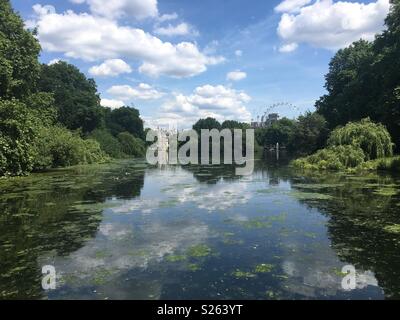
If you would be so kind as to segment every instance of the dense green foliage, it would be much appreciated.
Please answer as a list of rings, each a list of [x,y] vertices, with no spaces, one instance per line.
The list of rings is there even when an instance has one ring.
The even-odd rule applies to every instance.
[[[354,123],[350,122],[345,127],[336,129],[332,132],[328,141],[328,147],[318,151],[314,154],[305,158],[301,158],[293,161],[293,166],[305,169],[329,170],[339,170],[358,167],[363,168],[370,159],[383,159],[392,156],[393,145],[389,134],[387,130],[383,125],[373,123],[368,119],[364,119],[359,122]]]
[[[26,99],[25,104],[29,107],[29,111],[38,119],[40,119],[40,121],[43,125],[47,125],[49,126],[55,124],[57,121],[58,116],[58,112],[54,104],[54,99],[53,94],[49,93],[42,92],[38,92],[31,95]]]
[[[246,123],[236,121],[232,120],[225,120],[221,125],[221,129],[243,129],[241,130],[249,129],[250,127],[250,125]]]
[[[38,129],[38,136],[36,146],[35,144],[37,155],[34,162],[34,169],[39,170],[57,167],[72,166],[72,165],[98,163],[107,159],[98,142],[91,139],[83,139],[76,133],[70,131],[65,128],[57,126],[45,127],[43,126]]]
[[[372,160],[365,162],[359,166],[360,169],[373,171],[378,170],[396,172],[400,172],[400,157],[397,156],[395,157],[380,158],[378,159]]]
[[[210,130],[215,129],[221,130],[221,125],[216,119],[209,117],[207,118],[198,120],[193,126],[193,130],[197,131],[199,135],[201,133],[201,129],[206,129]]]
[[[95,129],[88,137],[99,142],[101,149],[105,152],[110,156],[114,158],[126,158],[130,156],[137,157],[144,157],[146,148],[144,141],[134,136],[128,132],[122,132],[117,135],[117,137],[113,136],[108,130],[104,129]]]
[[[386,128],[381,124],[376,124],[372,122],[368,118],[356,123],[349,122],[345,127],[334,130],[331,135],[328,141],[328,145],[334,146],[345,145],[351,145],[356,146],[362,149],[366,158],[365,160],[369,160],[386,157],[389,157],[393,155],[393,144],[391,140],[391,137]]]
[[[365,156],[361,148],[355,146],[349,145],[342,145],[338,146],[330,146],[324,149],[318,151],[314,154],[305,158],[301,158],[293,161],[292,164],[296,167],[305,169],[328,170],[342,170],[348,168],[352,168],[356,167],[360,165],[364,162]]]
[[[89,79],[74,66],[62,61],[52,65],[41,65],[38,60],[40,45],[31,32],[25,29],[22,19],[12,9],[9,0],[0,0],[0,176],[23,175],[35,170],[41,170],[56,167],[99,162],[107,159],[105,152],[114,157],[139,156],[144,155],[144,138],[143,122],[140,118],[138,110],[126,107],[116,110],[101,107],[95,80]]]
[[[58,111],[58,118],[59,122],[69,129],[73,130],[80,129],[84,132],[89,132],[102,125],[103,117],[103,109],[100,105],[100,100],[95,82],[91,79],[87,79],[76,67],[65,62],[59,62],[51,65],[42,65],[41,73],[38,85],[40,91],[45,92],[49,92],[54,94],[55,105]]]
[[[257,142],[261,145],[268,148],[274,146],[278,143],[282,146],[288,146],[292,140],[295,130],[295,121],[286,118],[277,121],[268,127],[264,128],[257,129],[256,136]]]
[[[301,154],[310,154],[321,148],[325,146],[326,142],[329,132],[325,118],[317,113],[313,113],[307,112],[306,114],[299,117],[294,128],[294,132],[289,144],[289,150],[294,153]]]
[[[110,156],[114,158],[124,158],[125,156],[124,151],[123,153],[122,147],[118,139],[111,134],[108,130],[104,129],[95,129],[88,137],[95,140],[99,142],[101,149],[105,152]]]
[[[328,135],[328,129],[324,117],[316,113],[307,112],[305,115],[301,116],[296,120],[292,120],[285,118],[278,120],[271,125],[265,128],[260,128],[256,130],[256,138],[258,143],[266,148],[274,147],[278,142],[281,147],[285,147],[290,153],[308,155],[324,146]]]
[[[146,149],[145,146],[144,141],[140,139],[135,137],[128,132],[123,132],[117,135],[123,153],[127,155],[130,155],[136,157],[143,157],[145,154]]]
[[[24,24],[21,17],[14,13],[8,0],[0,0],[0,98],[6,99],[15,98],[19,99],[27,97],[34,91],[39,74],[40,66],[38,59],[40,50],[40,46],[38,42],[35,38],[32,33],[24,29]]]
[[[106,109],[106,126],[115,137],[120,133],[127,132],[138,138],[143,139],[145,138],[144,133],[143,122],[139,115],[139,111],[132,107],[123,107],[116,109],[112,110],[110,109]]]
[[[350,121],[359,120],[366,117],[376,111],[376,106],[369,107],[369,98],[366,92],[371,91],[373,86],[370,80],[365,74],[373,60],[372,44],[363,40],[354,43],[349,47],[338,51],[329,64],[329,72],[326,76],[326,82],[325,87],[329,93],[322,97],[317,101],[316,105],[318,112],[324,116],[329,124],[330,128],[334,128],[339,125],[343,125]]]
[[[0,100],[0,176],[17,175],[22,175],[32,170],[35,156],[35,151],[32,142],[35,141],[36,135],[35,129],[36,127],[37,121],[31,114],[24,104],[16,100]]]
[[[214,118],[209,117],[207,118],[198,120],[193,126],[192,128],[198,133],[199,137],[198,141],[199,145],[199,150],[201,150],[201,130],[206,129],[211,130],[216,129],[220,131],[226,129],[230,129],[233,137],[233,130],[238,129],[242,130],[242,150],[246,150],[246,129],[250,129],[250,125],[246,123],[233,120],[225,120],[222,124]],[[262,147],[255,141],[254,149],[256,154],[262,153]],[[222,138],[220,146],[221,156],[223,157],[225,145],[224,142],[224,138]],[[209,148],[210,156],[212,153],[211,137],[210,139],[210,150]],[[180,143],[183,144],[183,142]],[[232,152],[233,155],[233,149]]]
[[[330,68],[326,78],[326,87],[328,94],[320,98],[316,105],[318,112],[325,117],[331,129],[339,125],[344,125],[350,121],[357,121],[369,116],[373,121],[383,123],[388,129],[398,148],[400,144],[400,24],[400,0],[392,0],[391,10],[386,20],[387,30],[377,36],[374,42],[359,41],[354,43],[349,47],[338,51],[330,63]]]

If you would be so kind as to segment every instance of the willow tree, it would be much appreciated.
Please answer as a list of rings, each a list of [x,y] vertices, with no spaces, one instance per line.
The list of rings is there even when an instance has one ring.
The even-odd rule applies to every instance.
[[[369,160],[386,157],[393,155],[393,145],[391,137],[389,133],[384,125],[372,122],[368,117],[358,122],[349,122],[346,126],[334,130],[331,135],[328,141],[328,145],[331,146],[350,145],[363,150],[366,158],[365,160]]]

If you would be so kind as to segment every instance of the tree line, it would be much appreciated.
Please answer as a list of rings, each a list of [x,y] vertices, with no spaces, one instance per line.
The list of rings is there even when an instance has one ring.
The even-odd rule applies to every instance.
[[[36,31],[25,30],[22,18],[13,10],[9,0],[0,0],[0,176],[24,175],[32,171],[71,165],[102,162],[111,157],[143,156],[145,152],[144,133],[143,123],[138,110],[132,107],[124,107],[113,110],[100,106],[100,98],[95,81],[87,78],[77,67],[62,61],[51,65],[40,64],[39,59],[41,48],[36,36]]]
[[[304,155],[309,154],[323,147],[329,133],[328,126],[324,117],[316,113],[309,112],[295,120],[283,118],[273,123],[268,127],[255,129],[256,148],[262,148],[267,149],[275,146],[277,142],[282,147],[286,148],[290,153]],[[216,129],[220,130],[227,129],[251,129],[250,125],[247,123],[229,120],[220,123],[215,119],[210,117],[208,118],[199,120],[193,125],[193,129],[200,133],[201,129]],[[245,137],[245,131],[243,133]]]

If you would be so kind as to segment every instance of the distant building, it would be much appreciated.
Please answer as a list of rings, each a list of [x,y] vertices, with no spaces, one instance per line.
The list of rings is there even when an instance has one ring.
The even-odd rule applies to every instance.
[[[257,117],[257,121],[252,121],[251,123],[251,127],[255,129],[256,128],[263,128],[271,126],[274,123],[279,120],[279,114],[275,113],[270,113],[272,114],[265,115],[260,118],[261,117]]]

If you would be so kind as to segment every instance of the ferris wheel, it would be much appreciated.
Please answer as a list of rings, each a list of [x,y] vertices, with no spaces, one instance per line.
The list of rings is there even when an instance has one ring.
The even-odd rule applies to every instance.
[[[281,101],[283,102],[278,102],[270,105],[266,107],[260,107],[255,110],[255,114],[257,115],[255,120],[258,122],[260,121],[263,122],[267,119],[268,115],[274,112],[275,111],[279,111],[283,109],[289,109],[294,110],[300,113],[300,109],[295,105],[289,102],[287,102]]]

